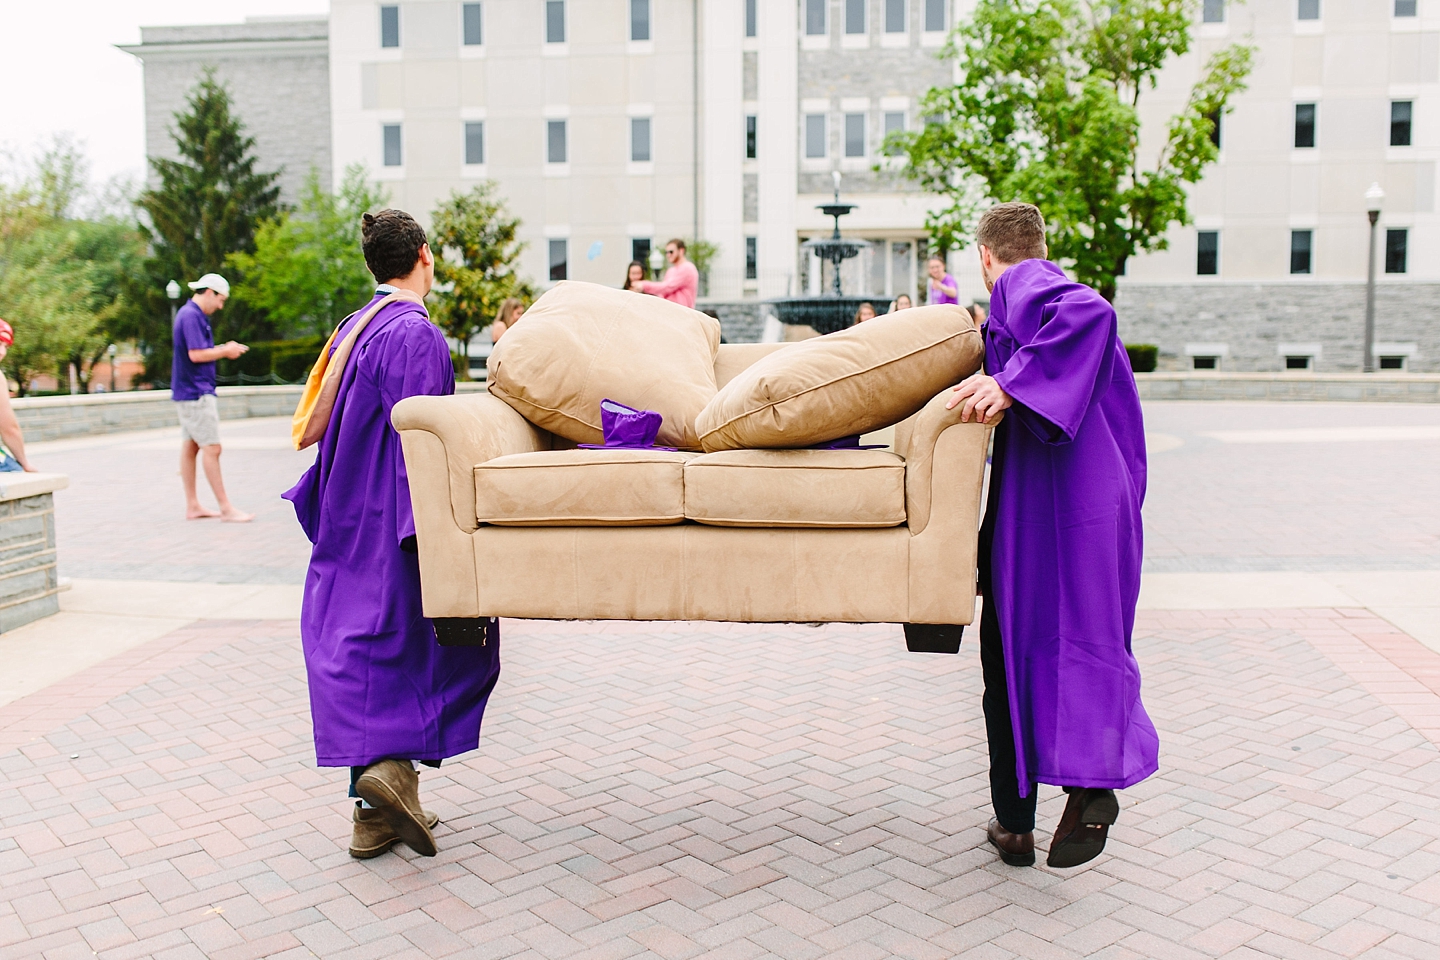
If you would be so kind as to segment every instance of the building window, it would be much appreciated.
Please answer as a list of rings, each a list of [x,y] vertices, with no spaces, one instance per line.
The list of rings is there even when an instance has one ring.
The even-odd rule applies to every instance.
[[[812,36],[823,35],[827,33],[826,26],[827,0],[805,0],[805,34]]]
[[[745,237],[745,280],[754,280],[758,278],[758,267],[757,238],[753,236]]]
[[[757,8],[758,0],[745,0],[745,37],[753,37],[757,36],[757,30],[758,10]]]
[[[1403,274],[1407,272],[1408,229],[1386,229],[1385,256],[1385,272],[1393,274]]]
[[[1290,274],[1310,274],[1312,270],[1312,258],[1313,230],[1291,230]]]
[[[1309,355],[1285,355],[1285,368],[1288,370],[1307,370],[1311,368],[1312,357]]]
[[[1196,271],[1198,275],[1218,275],[1218,231],[1197,231],[1197,262]]]
[[[943,32],[946,28],[946,21],[945,0],[925,0],[924,23],[924,31],[929,32]]]
[[[462,24],[463,46],[478,46],[483,44],[482,13],[482,7],[480,3],[463,3],[462,8]]]
[[[631,128],[631,154],[630,158],[632,162],[651,162],[651,118],[633,117],[630,122]]]
[[[1314,148],[1316,141],[1316,123],[1317,105],[1313,103],[1303,103],[1295,105],[1294,137],[1294,148]]]
[[[383,165],[387,167],[399,167],[403,164],[402,141],[402,132],[400,124],[386,124],[382,126],[383,146]]]
[[[804,119],[805,145],[805,156],[808,160],[827,157],[826,115],[822,114],[807,114]]]
[[[906,33],[906,0],[885,0],[885,19],[884,28],[886,33]]]
[[[1390,146],[1410,146],[1412,141],[1412,127],[1413,101],[1392,101],[1390,107]]]
[[[547,163],[568,163],[567,134],[567,120],[547,120]]]
[[[757,159],[757,131],[758,118],[754,115],[747,115],[745,119],[745,158],[752,160]]]
[[[845,0],[845,34],[866,34],[866,0]]]
[[[845,114],[845,140],[844,155],[849,158],[865,156],[865,114]]]
[[[1220,23],[1224,22],[1224,11],[1225,9],[1224,0],[1203,0],[1202,11],[1202,20],[1206,23]]]
[[[1222,112],[1219,108],[1209,113],[1205,114],[1205,118],[1210,122],[1211,126],[1209,138],[1213,144],[1217,149],[1221,147],[1221,134]]]
[[[650,10],[650,0],[630,0],[630,41],[647,41],[651,39]]]
[[[648,275],[648,267],[651,248],[651,238],[632,238],[631,242],[632,250],[632,261],[638,262],[645,266]]]
[[[558,281],[567,279],[568,269],[568,239],[550,239],[548,243],[549,261],[549,280]]]
[[[1320,20],[1320,0],[1298,0],[1297,15],[1297,20]]]
[[[1397,356],[1382,356],[1378,357],[1378,366],[1380,370],[1392,370],[1403,371],[1405,368],[1405,356],[1399,355]]]
[[[465,164],[470,165],[476,165],[485,163],[484,145],[484,122],[465,122],[464,127],[465,149]]]
[[[1197,355],[1192,357],[1192,368],[1196,370],[1214,370],[1218,369],[1218,356],[1203,356]]]
[[[1417,0],[1394,0],[1394,16],[1398,18],[1401,17],[1415,17],[1417,14]]]
[[[888,138],[891,134],[903,133],[905,129],[905,113],[901,111],[883,113],[883,127],[884,135]],[[892,146],[887,148],[886,153],[890,156],[898,156],[903,152],[897,147]]]
[[[380,44],[382,48],[398,48],[400,44],[399,17],[399,6],[380,6]]]
[[[546,43],[566,43],[565,16],[565,5],[564,0],[546,0]]]

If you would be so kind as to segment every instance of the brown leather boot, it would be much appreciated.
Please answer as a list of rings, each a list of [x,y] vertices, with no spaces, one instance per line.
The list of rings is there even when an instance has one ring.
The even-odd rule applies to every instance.
[[[392,845],[401,839],[377,809],[361,807],[357,802],[354,807],[352,816],[353,826],[349,852],[352,857],[359,859],[373,858],[389,850]],[[440,821],[436,814],[425,811],[422,818],[431,830]]]
[[[1066,788],[1069,795],[1065,810],[1055,832],[1047,859],[1047,866],[1062,868],[1078,866],[1095,858],[1103,851],[1108,835],[1108,826],[1114,824],[1118,817],[1118,801],[1113,790],[1093,788]]]
[[[992,846],[996,848],[1003,862],[1012,866],[1029,866],[1035,864],[1034,843],[1034,832],[1019,834],[1008,831],[995,819],[991,819],[987,828],[987,837]]]
[[[418,774],[409,761],[386,759],[368,766],[356,780],[355,788],[360,797],[377,810],[401,840],[422,856],[435,856],[438,851],[418,798]]]

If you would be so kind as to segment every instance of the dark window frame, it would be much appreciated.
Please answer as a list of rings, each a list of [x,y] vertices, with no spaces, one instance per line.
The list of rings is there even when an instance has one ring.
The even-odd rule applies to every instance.
[[[758,237],[748,235],[745,239],[745,280],[758,280]]]
[[[758,117],[753,114],[747,114],[745,118],[745,159],[752,160],[758,159]]]
[[[1217,370],[1219,366],[1219,355],[1192,355],[1192,369],[1197,370]]]
[[[1296,19],[1302,21],[1319,21],[1321,17],[1321,0],[1296,0]]]
[[[652,40],[652,7],[651,0],[630,0],[630,32],[629,39],[633,42],[643,42]],[[643,13],[643,17],[636,16]],[[636,35],[643,32],[643,36]]]
[[[563,164],[568,163],[568,119],[547,119],[546,124],[546,164]],[[557,152],[557,143],[560,159],[555,159]],[[560,131],[557,142],[556,130]]]
[[[925,0],[923,28],[925,32],[944,32],[948,30],[946,0]]]
[[[1225,0],[1202,0],[1202,23],[1224,23],[1226,18]]]
[[[826,36],[828,32],[828,0],[805,0],[804,13],[804,36]]]
[[[565,0],[546,0],[545,11],[545,43],[550,44],[567,43],[567,13]]]
[[[824,113],[805,114],[803,118],[804,159],[824,159],[828,157],[829,138],[828,123],[828,115]],[[812,137],[817,125],[813,122],[818,120],[818,140],[820,147],[820,153],[811,153]]]
[[[758,0],[745,0],[744,15],[745,37],[756,37],[758,30]]]
[[[462,45],[467,47],[482,46],[484,42],[483,19],[483,10],[481,2],[467,2],[462,4]]]
[[[1295,103],[1293,137],[1293,149],[1312,149],[1316,147],[1317,139],[1318,115],[1318,104],[1314,102]]]
[[[1413,142],[1413,132],[1414,104],[1413,100],[1391,100],[1390,105],[1390,131],[1389,146],[1411,146]]]
[[[848,159],[863,158],[867,156],[867,132],[866,113],[844,113],[844,133],[843,156]],[[858,136],[852,141],[853,128],[858,124]],[[852,146],[858,142],[859,152],[852,152]]]
[[[1310,229],[1297,229],[1291,231],[1290,261],[1290,275],[1310,275],[1313,271],[1313,253],[1314,231]]]
[[[382,49],[398,49],[401,44],[399,6],[394,4],[386,4],[379,7],[380,19],[380,45]]]
[[[849,36],[860,36],[868,34],[868,0],[844,0],[843,10],[844,24],[844,33]]]
[[[1392,11],[1393,16],[1397,18],[1412,18],[1418,16],[1418,4],[1417,0],[1394,0]]]
[[[649,266],[649,257],[652,246],[652,238],[647,237],[643,238],[631,237],[631,245],[632,261],[637,261],[644,265],[648,276]]]
[[[1219,258],[1219,230],[1201,230],[1196,233],[1197,241],[1196,276],[1218,276]]]
[[[463,123],[464,137],[464,161],[467,166],[481,165],[485,164],[485,122],[481,121],[467,121]],[[478,159],[475,159],[476,153],[471,147],[478,147]]]
[[[1307,354],[1294,354],[1284,356],[1285,369],[1290,370],[1308,370],[1313,368],[1314,362],[1314,356]]]
[[[404,163],[403,123],[382,123],[382,166],[389,168],[402,167]]]
[[[1408,228],[1391,228],[1385,230],[1384,272],[1388,274],[1408,274]]]
[[[908,0],[884,0],[883,16],[884,18],[883,31],[888,34],[902,34],[908,32]]]
[[[568,279],[568,238],[550,238],[547,245],[549,264],[549,278],[552,282]],[[561,254],[557,260],[557,249]]]
[[[651,117],[630,117],[630,160],[634,163],[648,163],[653,161],[653,126]],[[639,148],[643,146],[643,151]]]

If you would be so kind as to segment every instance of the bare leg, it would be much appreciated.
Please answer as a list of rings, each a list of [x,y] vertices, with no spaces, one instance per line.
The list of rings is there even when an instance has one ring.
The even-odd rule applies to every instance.
[[[180,471],[186,502],[186,519],[210,518],[220,516],[219,512],[204,508],[198,500],[196,486],[196,457],[200,449],[193,440],[187,438],[182,441],[180,456]]]
[[[229,500],[224,488],[220,467],[220,456],[222,449],[221,444],[213,444],[203,448],[201,452],[206,477],[219,505],[221,520],[229,522],[248,522],[253,519],[253,514],[244,513],[235,508]]]

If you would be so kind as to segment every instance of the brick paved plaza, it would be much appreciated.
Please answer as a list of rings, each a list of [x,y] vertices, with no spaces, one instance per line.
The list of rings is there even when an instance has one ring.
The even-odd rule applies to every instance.
[[[1135,636],[1149,709],[1162,735],[1161,773],[1127,792],[1105,855],[1074,871],[1004,867],[983,842],[989,806],[978,658],[972,636],[957,657],[907,655],[897,627],[504,622],[503,670],[478,751],[422,775],[422,795],[442,818],[437,859],[400,852],[360,863],[349,858],[343,771],[315,769],[294,605],[306,547],[279,495],[308,459],[284,448],[285,423],[227,423],[226,471],[237,503],[260,514],[248,528],[180,521],[173,437],[156,433],[36,445],[35,460],[72,474],[73,488],[57,496],[62,572],[76,581],[58,618],[0,637],[0,655],[23,676],[0,702],[0,957],[784,957],[1428,958],[1440,953],[1440,728],[1440,589],[1440,408],[1369,405],[1153,404],[1146,596]],[[1039,837],[1045,845],[1064,802],[1058,789],[1042,787]]]

